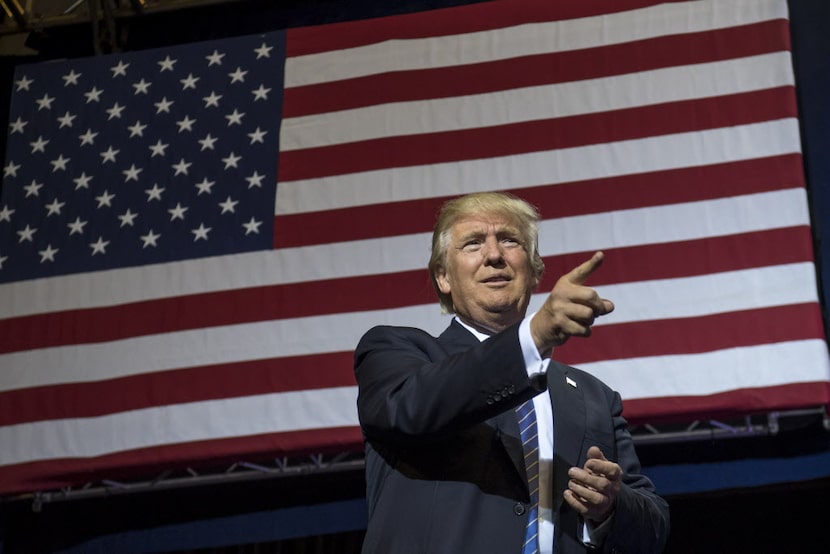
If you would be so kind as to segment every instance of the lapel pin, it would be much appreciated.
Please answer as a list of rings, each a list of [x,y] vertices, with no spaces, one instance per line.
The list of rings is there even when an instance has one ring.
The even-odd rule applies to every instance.
[[[577,386],[576,382],[569,377],[566,376],[566,383],[571,386],[575,388],[577,387]]]

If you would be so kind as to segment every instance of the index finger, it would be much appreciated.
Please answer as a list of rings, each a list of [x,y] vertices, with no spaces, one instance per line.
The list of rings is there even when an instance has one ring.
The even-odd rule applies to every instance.
[[[594,271],[601,266],[604,259],[604,253],[601,251],[597,251],[590,259],[576,267],[567,274],[567,278],[571,283],[579,285],[584,284]]]

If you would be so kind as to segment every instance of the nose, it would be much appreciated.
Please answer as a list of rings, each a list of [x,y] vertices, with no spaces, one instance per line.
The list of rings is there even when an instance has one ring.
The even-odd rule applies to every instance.
[[[498,239],[493,236],[489,236],[484,243],[483,254],[486,262],[490,265],[497,265],[503,262],[504,258],[502,246]]]

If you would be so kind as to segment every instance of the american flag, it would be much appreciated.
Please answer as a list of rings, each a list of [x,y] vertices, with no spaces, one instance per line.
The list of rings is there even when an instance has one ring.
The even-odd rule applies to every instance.
[[[537,205],[543,214],[540,249],[548,268],[532,307],[538,306],[559,275],[602,248],[607,261],[589,282],[618,307],[598,324],[593,337],[558,347],[554,357],[592,372],[621,392],[632,423],[825,405],[830,399],[830,370],[818,298],[801,154],[785,0],[577,1],[504,0],[433,11],[97,58],[21,66],[15,74],[0,213],[0,494],[76,485],[92,478],[166,467],[315,451],[361,449],[350,355],[362,332],[376,324],[413,325],[438,334],[450,321],[440,313],[425,269],[435,211],[446,198],[478,190],[510,190]]]

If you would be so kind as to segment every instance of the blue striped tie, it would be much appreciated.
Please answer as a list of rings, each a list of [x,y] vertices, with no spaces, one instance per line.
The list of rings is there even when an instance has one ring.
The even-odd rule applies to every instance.
[[[519,420],[520,436],[523,447],[528,484],[530,493],[530,507],[523,549],[522,554],[535,554],[539,553],[538,538],[538,516],[539,482],[538,434],[535,410],[532,399],[525,402],[515,409]]]

